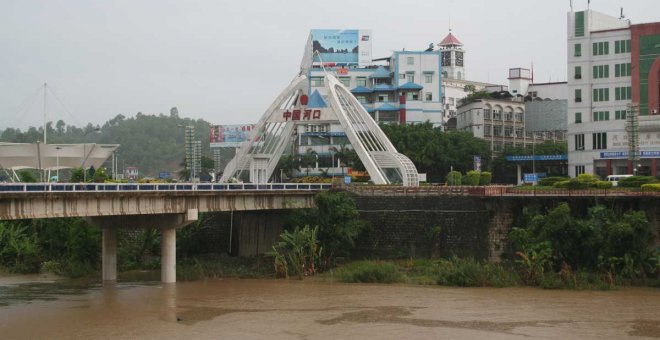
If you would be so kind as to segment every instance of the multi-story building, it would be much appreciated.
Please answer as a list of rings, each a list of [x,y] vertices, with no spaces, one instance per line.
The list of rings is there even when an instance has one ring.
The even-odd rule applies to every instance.
[[[551,141],[559,142],[565,140],[565,124],[561,125],[565,116],[565,100],[546,100],[528,97],[526,98],[522,95],[535,86],[531,82],[531,74],[528,69],[520,68],[509,69],[509,85],[489,85],[484,90],[490,93],[490,98],[471,100],[463,100],[458,108],[456,129],[466,131],[470,131],[475,137],[487,140],[494,156],[506,148],[519,147],[527,148],[535,144]],[[529,118],[527,114],[528,108],[533,114]]]
[[[658,115],[660,64],[660,23],[633,25],[627,20],[610,16],[592,10],[568,12],[568,99],[568,127],[569,173],[572,177],[582,173],[592,173],[603,177],[612,174],[634,174],[658,175],[657,160],[660,156],[660,119]]]

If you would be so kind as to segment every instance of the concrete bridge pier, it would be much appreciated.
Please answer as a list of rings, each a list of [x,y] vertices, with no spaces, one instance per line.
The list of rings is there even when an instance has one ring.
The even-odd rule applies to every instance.
[[[176,282],[176,229],[184,227],[192,223],[198,219],[198,209],[188,209],[186,213],[182,214],[129,215],[107,216],[95,216],[86,218],[89,222],[102,228],[102,275],[103,281],[116,281],[117,277],[117,230],[122,227],[135,229],[140,228],[159,227],[161,231],[161,281],[164,283],[172,283]]]

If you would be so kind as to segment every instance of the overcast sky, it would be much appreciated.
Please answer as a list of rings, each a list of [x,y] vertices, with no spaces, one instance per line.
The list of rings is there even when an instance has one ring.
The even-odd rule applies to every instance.
[[[133,116],[137,113],[168,113],[171,107],[177,106],[182,117],[202,118],[216,124],[255,123],[270,103],[297,73],[309,30],[315,28],[351,28],[372,29],[373,57],[389,56],[394,49],[420,50],[440,41],[448,32],[450,17],[453,33],[466,45],[466,79],[506,84],[507,70],[511,67],[527,67],[533,62],[536,82],[566,80],[566,13],[569,9],[569,0],[491,0],[367,1],[355,0],[309,1],[278,0],[270,1],[182,1],[160,0],[101,1],[83,0],[0,0],[0,129],[43,124],[43,100],[35,94],[45,81],[65,104],[65,109],[50,94],[48,101],[49,120],[62,119],[69,124],[83,125],[89,122],[100,124],[117,115]],[[635,23],[660,21],[660,0],[592,0],[591,9],[617,16],[620,6],[624,5],[624,14]],[[585,9],[587,0],[574,0],[575,11]]]

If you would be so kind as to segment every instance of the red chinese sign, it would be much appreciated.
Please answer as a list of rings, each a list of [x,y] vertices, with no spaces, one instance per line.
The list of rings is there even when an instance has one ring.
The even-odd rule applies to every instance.
[[[302,109],[296,109],[292,110],[287,110],[283,112],[283,117],[286,121],[290,120],[294,121],[307,120],[317,120],[321,119],[321,110],[317,109],[313,110],[309,109],[300,110]]]

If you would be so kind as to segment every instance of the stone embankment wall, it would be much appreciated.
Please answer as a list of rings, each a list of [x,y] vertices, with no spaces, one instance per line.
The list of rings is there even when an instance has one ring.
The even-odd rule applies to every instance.
[[[644,210],[656,231],[656,245],[660,247],[660,199],[644,197],[596,199],[587,197],[553,197],[485,197],[463,196],[413,196],[409,195],[379,196],[354,196],[361,218],[370,224],[371,229],[358,240],[355,256],[359,258],[406,258],[443,257],[460,256],[499,262],[502,256],[510,255],[511,250],[508,241],[508,234],[512,227],[521,223],[524,208],[535,205],[542,208],[554,207],[561,202],[568,201],[575,216],[585,215],[588,208],[597,204],[603,204],[617,211]],[[262,254],[269,252],[283,230],[284,222],[289,211],[275,210],[271,211],[234,212],[233,218],[230,213],[215,213],[203,223],[206,236],[203,246],[208,252],[227,253],[242,256]],[[232,240],[231,249],[229,245],[230,234]]]

